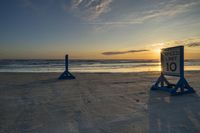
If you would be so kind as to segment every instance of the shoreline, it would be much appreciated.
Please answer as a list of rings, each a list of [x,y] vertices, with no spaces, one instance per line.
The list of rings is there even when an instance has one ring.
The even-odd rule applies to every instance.
[[[74,72],[69,70],[70,73],[79,74],[121,74],[136,73],[161,73],[161,71],[148,71],[134,72]],[[34,73],[39,74],[50,73],[54,73],[57,74],[55,73],[59,74],[60,73],[61,74],[63,72],[0,72],[1,73],[31,73],[29,74],[33,73],[34,75]],[[196,72],[200,72],[200,70],[186,70],[183,72],[187,73]]]

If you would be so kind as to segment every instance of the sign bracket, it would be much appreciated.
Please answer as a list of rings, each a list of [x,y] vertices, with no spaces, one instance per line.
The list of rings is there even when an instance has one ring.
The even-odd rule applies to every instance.
[[[62,80],[65,79],[69,79],[67,80],[74,79],[75,79],[75,76],[74,76],[69,72],[68,67],[68,55],[66,55],[65,58],[65,70],[60,76],[58,79]]]
[[[188,83],[184,77],[181,77],[177,83],[178,84],[173,84],[169,82],[163,74],[161,72],[161,74],[156,83],[151,88],[151,90],[161,90],[169,92],[172,95],[177,95],[189,93],[193,93],[195,92],[194,90]]]

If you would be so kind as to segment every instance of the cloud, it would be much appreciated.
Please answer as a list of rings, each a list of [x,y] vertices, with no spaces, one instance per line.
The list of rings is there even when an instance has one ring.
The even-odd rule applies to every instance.
[[[168,18],[173,17],[181,13],[183,13],[188,11],[192,8],[191,7],[197,4],[197,2],[180,3],[176,3],[172,2],[167,4],[163,7],[158,9],[153,9],[149,11],[146,11],[142,13],[141,17],[138,17],[136,22],[140,22],[142,23],[149,20],[156,19],[162,17],[166,17]]]
[[[104,52],[101,54],[106,55],[117,55],[131,53],[144,52],[149,51],[154,49],[158,49],[158,48],[160,49],[170,47],[178,46],[182,45],[186,47],[200,47],[200,37],[198,38],[190,38],[183,40],[176,40],[164,42],[152,44],[148,49],[151,49],[149,50],[145,49],[137,50],[119,51],[114,51]]]
[[[191,47],[199,47],[200,45],[200,41],[196,42],[192,42],[187,44],[186,46]]]
[[[143,50],[136,50],[122,51],[116,51],[108,52],[104,52],[101,54],[106,55],[115,55],[124,54],[131,53],[144,52],[149,51],[150,50],[145,50],[141,49]]]
[[[159,46],[163,48],[167,47],[176,46],[183,45],[187,47],[200,47],[200,38],[188,38],[190,39],[180,40],[175,40],[162,43],[158,43],[150,45],[153,47],[159,47]]]
[[[49,8],[55,4],[56,3],[62,3],[62,5],[66,11],[71,12],[73,15],[78,17],[84,20],[86,20],[86,24],[97,25],[101,25],[99,26],[106,25],[117,25],[115,26],[122,25],[131,25],[144,23],[151,20],[157,20],[161,18],[161,17],[166,18],[173,17],[179,14],[190,11],[194,5],[200,4],[200,0],[169,0],[165,1],[159,0],[155,0],[145,1],[144,5],[148,4],[150,5],[148,6],[152,8],[144,8],[142,5],[140,5],[142,10],[143,7],[144,9],[141,11],[132,11],[130,5],[127,5],[128,1],[124,0],[122,5],[124,5],[125,6],[118,5],[120,6],[116,9],[123,10],[127,10],[126,14],[124,14],[115,10],[111,10],[112,4],[113,6],[117,6],[111,3],[118,2],[117,0],[62,0],[58,0],[60,1],[52,0],[43,0],[39,1],[31,0],[22,0],[25,7],[29,7],[35,10],[40,10]],[[104,14],[109,13],[107,12],[112,11],[106,18],[102,19],[100,17]],[[118,17],[114,19],[111,18],[116,15]],[[133,9],[135,5],[133,5]]]
[[[109,10],[110,12],[110,5],[112,2],[112,0],[72,0],[71,10],[74,14],[79,16],[80,17],[86,20],[91,21],[96,19],[101,15],[108,12]]]
[[[126,16],[126,18],[122,18],[118,20],[112,21],[113,20],[109,21],[92,22],[89,24],[98,25],[131,25],[144,23],[148,21],[155,20],[153,21],[158,20],[165,19],[174,17],[182,13],[183,13],[187,12],[191,10],[194,5],[200,4],[200,1],[196,0],[187,1],[179,0],[167,0],[169,1],[165,1],[157,2],[153,7],[153,8],[139,12],[129,12]],[[121,15],[123,14],[119,14],[119,16]]]

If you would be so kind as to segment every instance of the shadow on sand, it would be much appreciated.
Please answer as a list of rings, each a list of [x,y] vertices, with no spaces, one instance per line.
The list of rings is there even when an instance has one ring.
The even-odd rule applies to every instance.
[[[148,102],[149,114],[149,133],[200,133],[200,112],[199,108],[200,104],[200,97],[196,94],[191,94],[179,96],[171,96],[167,93],[158,91],[150,91],[149,104]]]

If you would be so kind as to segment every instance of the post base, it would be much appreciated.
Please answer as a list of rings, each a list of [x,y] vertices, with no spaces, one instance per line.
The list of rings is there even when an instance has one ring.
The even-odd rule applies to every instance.
[[[70,80],[75,79],[75,75],[74,77],[69,71],[64,71],[60,76],[58,79],[63,80],[65,79]]]
[[[165,76],[161,74],[161,75],[158,79],[156,83],[151,88],[151,90],[160,90],[169,92],[172,95],[178,95],[191,93],[195,93],[195,91],[188,83],[185,79],[184,77],[180,78],[178,82],[176,83],[178,84],[173,84],[169,83],[165,77],[163,77]]]

